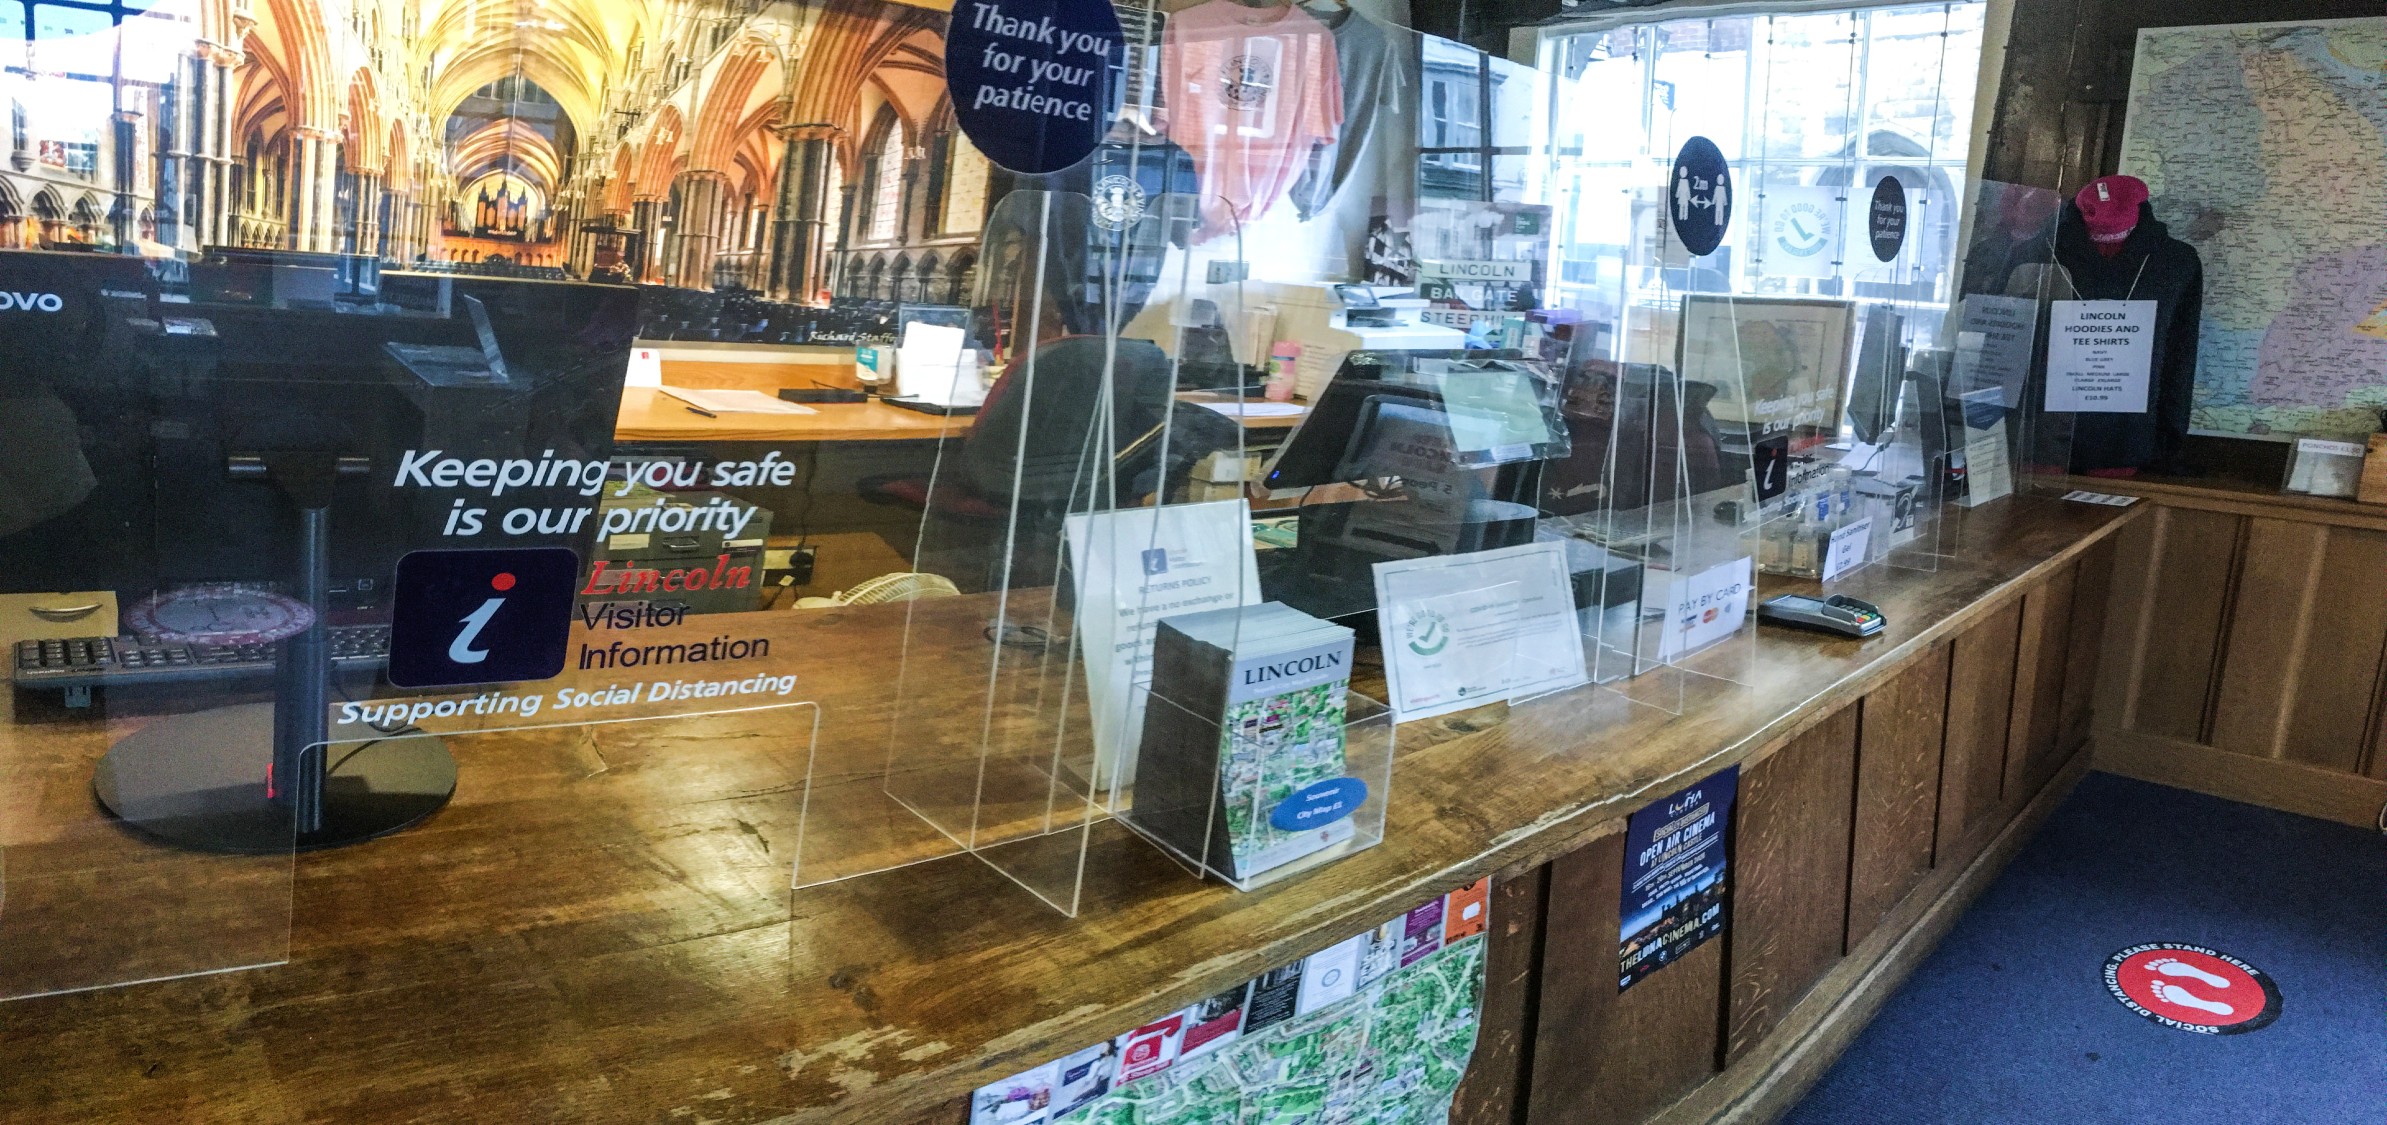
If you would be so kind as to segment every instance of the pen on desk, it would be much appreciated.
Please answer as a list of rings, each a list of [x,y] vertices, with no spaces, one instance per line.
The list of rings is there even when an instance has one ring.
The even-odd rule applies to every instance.
[[[717,414],[711,411],[692,405],[688,405],[684,408],[690,412],[708,418],[718,418]]]

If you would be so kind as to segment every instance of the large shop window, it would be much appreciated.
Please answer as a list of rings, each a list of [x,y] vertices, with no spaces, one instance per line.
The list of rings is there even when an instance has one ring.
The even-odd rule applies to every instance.
[[[1543,35],[1539,66],[1553,76],[1550,199],[1556,205],[1556,303],[1605,314],[1609,322],[1651,323],[1669,319],[1685,293],[1804,296],[1896,302],[1922,312],[1943,311],[1950,300],[1985,3],[1683,19]],[[1655,194],[1679,148],[1693,136],[1707,136],[1731,160],[1741,191],[1733,223],[1718,253],[1693,261],[1659,231],[1663,205]],[[1866,251],[1861,215],[1874,186],[1897,176],[1913,209],[1912,250],[1885,264]],[[1817,244],[1826,229],[1788,214],[1791,203],[1811,208],[1820,200],[1843,216],[1829,245]]]

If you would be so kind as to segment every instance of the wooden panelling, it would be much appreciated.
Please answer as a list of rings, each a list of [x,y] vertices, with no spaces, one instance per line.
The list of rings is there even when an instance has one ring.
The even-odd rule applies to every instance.
[[[1493,885],[1486,965],[1486,985],[1475,1052],[1454,1100],[1449,1120],[1456,1125],[1513,1125],[1521,1119],[1531,1069],[1544,931],[1543,924],[1551,867],[1544,863],[1516,876],[1496,876]]]
[[[2067,566],[2024,595],[2002,797],[2007,806],[2030,799],[2052,774],[2062,757],[2059,735],[2063,712],[2065,667],[2071,654],[2070,641],[2076,570]]]
[[[1949,649],[1944,643],[1866,696],[1861,702],[1845,948],[1860,944],[1887,913],[1931,868],[1948,691]]]
[[[2387,802],[2387,781],[2351,775],[2291,761],[2254,758],[2198,744],[2125,731],[2099,729],[2094,745],[2095,765],[2100,770],[2243,802],[2367,828],[2376,825]]]
[[[2093,706],[2097,727],[2132,727],[2134,702],[2139,695],[2145,652],[2152,642],[2155,587],[2153,569],[2155,531],[2164,520],[2158,508],[2112,535],[2113,562],[2109,573],[2104,635]]]
[[[1715,1069],[1720,1028],[1722,940],[1711,941],[1619,993],[1617,989],[1617,943],[1624,835],[1608,835],[1553,862],[1546,920],[1541,997],[1527,1119],[1529,1125],[1630,1125],[1694,1088]]]
[[[2085,580],[2098,555],[2083,553],[2076,628],[2086,628],[2099,600],[2105,606],[2093,723],[2100,768],[2284,809],[2364,824],[2376,818],[2378,799],[2366,780],[2387,780],[2387,523],[2380,508],[2312,496],[2280,496],[2237,484],[2128,481],[2113,485],[2160,507],[2095,550],[2114,555],[2109,595],[2098,600]],[[2066,735],[2083,705],[2070,681],[2065,687]],[[2075,640],[2071,681],[2088,652]]]
[[[2069,635],[2069,649],[2064,666],[2058,741],[2065,755],[2086,743],[2091,733],[2093,708],[2106,633],[2105,624],[2109,603],[2116,546],[2110,539],[2085,552],[2076,567]]]
[[[1727,954],[1729,989],[1724,1061],[1727,1065],[1751,1051],[1842,954],[1849,863],[1858,709],[1848,706],[1744,772],[1740,782],[1733,837],[1731,914]]]
[[[2330,528],[2311,596],[2309,622],[2297,669],[2297,689],[2293,701],[2281,701],[2288,710],[2280,757],[2351,774],[2362,770],[2365,744],[2378,691],[2383,646],[2387,646],[2387,534],[2346,528]]]
[[[2363,768],[2363,774],[2369,778],[2387,780],[2387,720],[2374,717],[2368,759]],[[2387,703],[2374,703],[2374,716],[2387,707]],[[2387,685],[2383,685],[2381,695],[2387,698]]]
[[[2278,757],[2296,694],[2297,656],[2306,641],[2328,527],[2311,523],[2255,518],[2246,520],[2242,561],[2231,606],[2220,677],[2216,685],[2209,743],[2215,747],[2258,757]]]
[[[1836,962],[1756,1051],[1744,1056],[1689,1095],[1650,1119],[1646,1125],[1756,1125],[1781,1120],[1808,1092],[1947,935],[1974,900],[1987,889],[2087,771],[2089,754],[2077,751],[2059,770],[2054,780],[2033,799],[2020,805],[1989,839],[1981,854],[1969,863],[1935,869],[1890,915],[1870,939]],[[1914,1122],[1950,1120],[1917,1114]]]
[[[2157,616],[2151,623],[2131,715],[2136,730],[2192,741],[2204,741],[2206,713],[2219,650],[2241,520],[2228,514],[2167,507],[2160,509],[2151,563],[2155,577],[2152,599]]]
[[[1952,641],[1947,713],[1933,864],[1939,866],[1963,862],[1977,850],[2000,805],[2022,607],[2016,601]]]

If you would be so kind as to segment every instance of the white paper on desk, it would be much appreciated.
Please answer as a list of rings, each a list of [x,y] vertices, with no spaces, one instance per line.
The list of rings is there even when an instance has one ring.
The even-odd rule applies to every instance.
[[[1573,687],[1588,680],[1563,542],[1547,541],[1481,552],[1374,563],[1373,568],[1388,683],[1396,722]]]
[[[1291,417],[1303,414],[1306,408],[1299,404],[1259,400],[1255,401],[1199,402],[1195,404],[1229,417],[1256,418]]]
[[[714,413],[737,413],[795,415],[807,415],[817,413],[813,408],[782,400],[759,391],[730,389],[698,389],[668,386],[661,388],[665,394]]]
[[[2139,498],[2134,496],[2127,496],[2099,493],[2080,490],[2074,490],[2062,496],[2063,500],[2120,507],[2127,507],[2137,502]]]
[[[947,366],[957,364],[966,339],[966,332],[960,327],[933,324],[922,321],[913,321],[906,324],[899,345],[906,361],[915,361],[932,366]]]
[[[634,347],[629,358],[624,386],[658,388],[663,385],[661,380],[660,349],[652,347]]]
[[[1064,526],[1077,595],[1075,619],[1086,679],[1096,752],[1095,785],[1106,788],[1132,784],[1135,754],[1143,726],[1144,698],[1138,686],[1149,680],[1157,622],[1165,617],[1236,605],[1255,605],[1262,601],[1247,501],[1235,500],[1070,515]]]

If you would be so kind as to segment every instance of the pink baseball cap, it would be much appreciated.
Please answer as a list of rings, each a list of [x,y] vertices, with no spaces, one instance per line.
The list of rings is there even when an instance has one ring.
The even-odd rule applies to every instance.
[[[2100,243],[2115,243],[2124,241],[2137,224],[2141,205],[2149,199],[2149,190],[2143,181],[2133,176],[2113,175],[2093,180],[2082,188],[2075,198],[2092,241]]]

